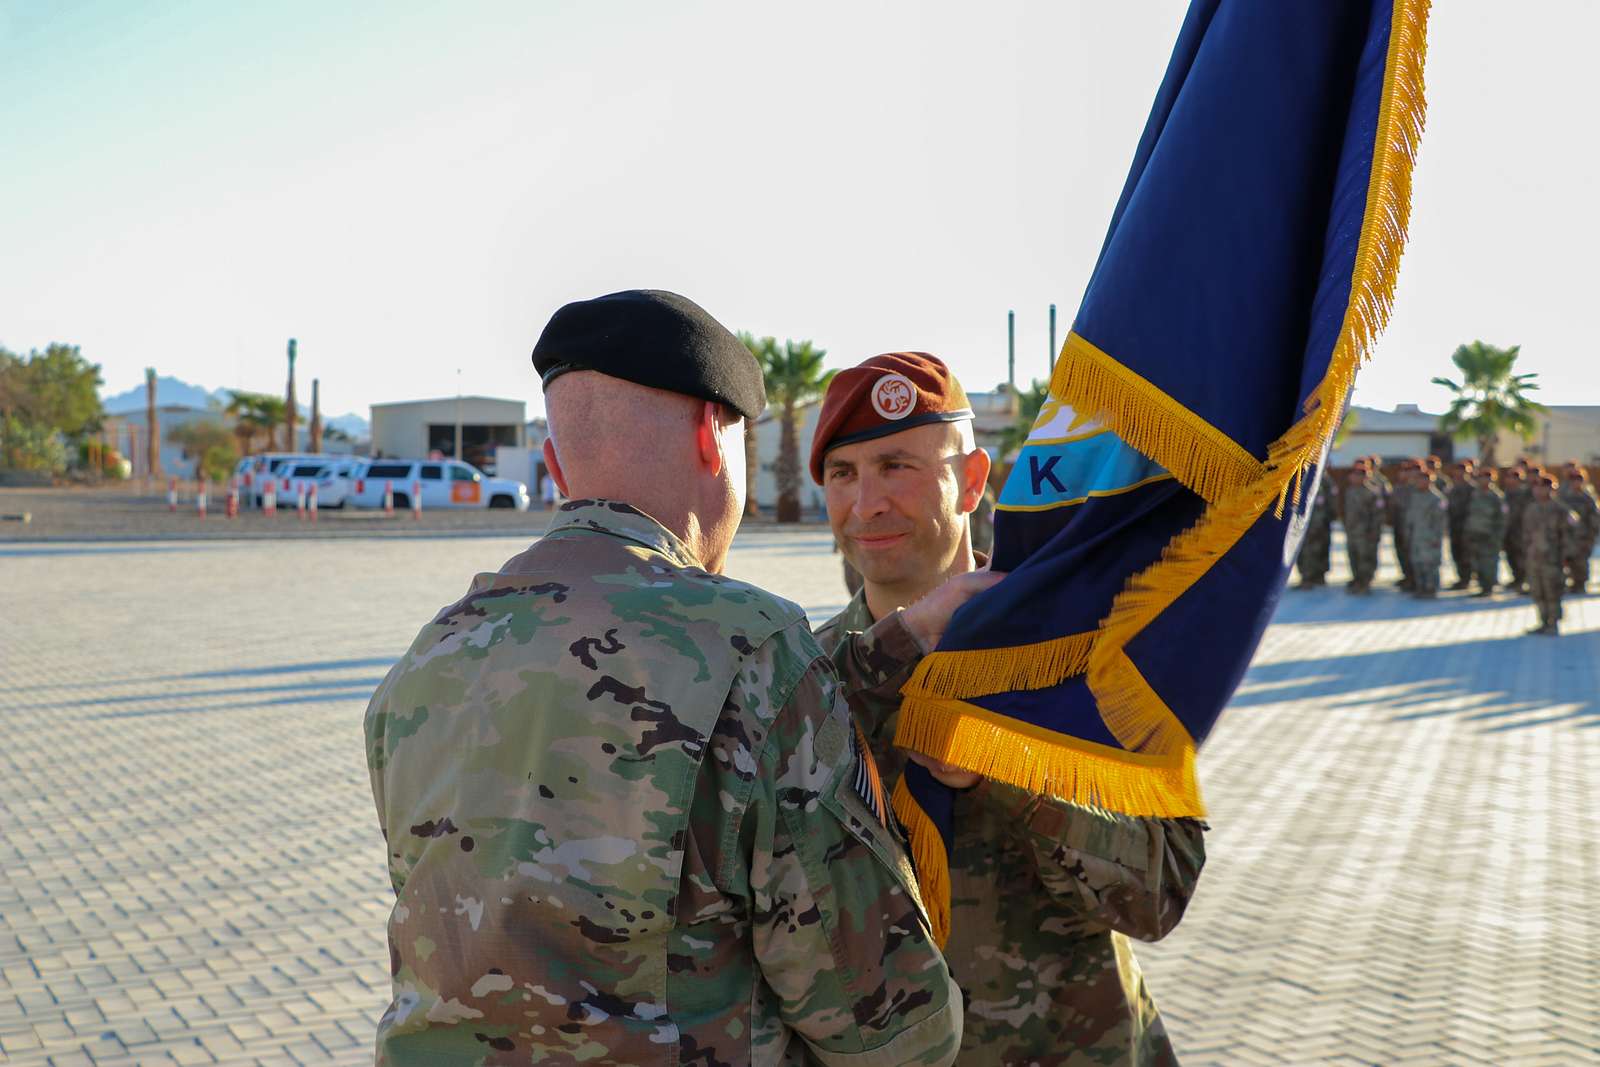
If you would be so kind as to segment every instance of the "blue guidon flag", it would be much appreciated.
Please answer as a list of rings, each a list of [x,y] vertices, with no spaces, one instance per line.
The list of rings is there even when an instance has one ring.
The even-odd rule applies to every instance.
[[[1357,372],[1389,314],[1409,212],[1410,176],[1422,126],[1426,0],[1342,0],[1336,3],[1193,0],[1086,292],[1053,371],[1047,400],[999,495],[993,565],[1010,576],[966,605],[905,688],[896,743],[999,780],[1131,816],[1203,816],[1194,755],[1236,687],[1274,610],[1299,543],[1309,502]],[[907,828],[937,936],[947,934],[951,794],[913,764],[894,791],[893,806]]]

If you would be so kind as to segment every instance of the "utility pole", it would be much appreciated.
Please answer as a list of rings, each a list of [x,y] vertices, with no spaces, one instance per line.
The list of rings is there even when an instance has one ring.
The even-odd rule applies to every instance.
[[[461,368],[457,369],[457,388],[455,430],[453,458],[459,461],[463,461],[462,397],[461,390]]]
[[[297,342],[293,337],[288,340],[288,378],[286,396],[286,427],[287,437],[284,451],[291,452],[296,451],[296,438],[297,408],[295,385],[295,362],[297,355]]]
[[[321,453],[323,430],[320,414],[319,379],[314,378],[309,429],[310,451],[314,453]]]
[[[158,477],[162,474],[159,444],[160,440],[157,407],[157,376],[154,368],[147,368],[146,373],[147,399],[147,437],[146,477]]]
[[[1057,311],[1055,303],[1050,303],[1049,308],[1049,344],[1050,348],[1047,375],[1047,381],[1053,374],[1054,367],[1058,354],[1056,341],[1057,329]]]
[[[1017,393],[1015,373],[1015,310],[1008,310],[1008,391],[1010,398],[1011,410],[1014,415],[1020,409],[1020,403]]]

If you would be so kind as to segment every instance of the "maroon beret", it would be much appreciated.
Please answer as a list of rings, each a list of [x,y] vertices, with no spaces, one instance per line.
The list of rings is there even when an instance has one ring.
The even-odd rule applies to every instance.
[[[810,472],[817,483],[822,484],[824,455],[835,447],[885,436],[930,423],[958,421],[974,417],[965,392],[946,365],[935,356],[922,352],[897,352],[874,356],[857,366],[837,373],[830,383],[821,408],[810,454]]]

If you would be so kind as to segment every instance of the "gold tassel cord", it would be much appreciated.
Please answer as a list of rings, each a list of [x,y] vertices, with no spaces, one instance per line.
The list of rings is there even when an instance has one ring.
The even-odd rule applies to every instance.
[[[918,885],[929,920],[931,936],[942,950],[950,936],[951,909],[948,859],[940,833],[930,818],[916,802],[903,777],[894,788],[891,801],[895,814],[906,831],[916,872]]]

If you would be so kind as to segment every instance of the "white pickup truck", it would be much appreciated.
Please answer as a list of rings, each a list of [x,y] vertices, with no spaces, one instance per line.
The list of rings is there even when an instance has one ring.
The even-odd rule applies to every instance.
[[[353,507],[378,508],[383,506],[386,487],[392,486],[394,508],[411,509],[414,486],[420,488],[422,508],[499,508],[528,510],[529,494],[525,484],[512,480],[488,477],[467,463],[451,460],[374,459],[358,466],[351,477],[350,490],[344,502]]]

